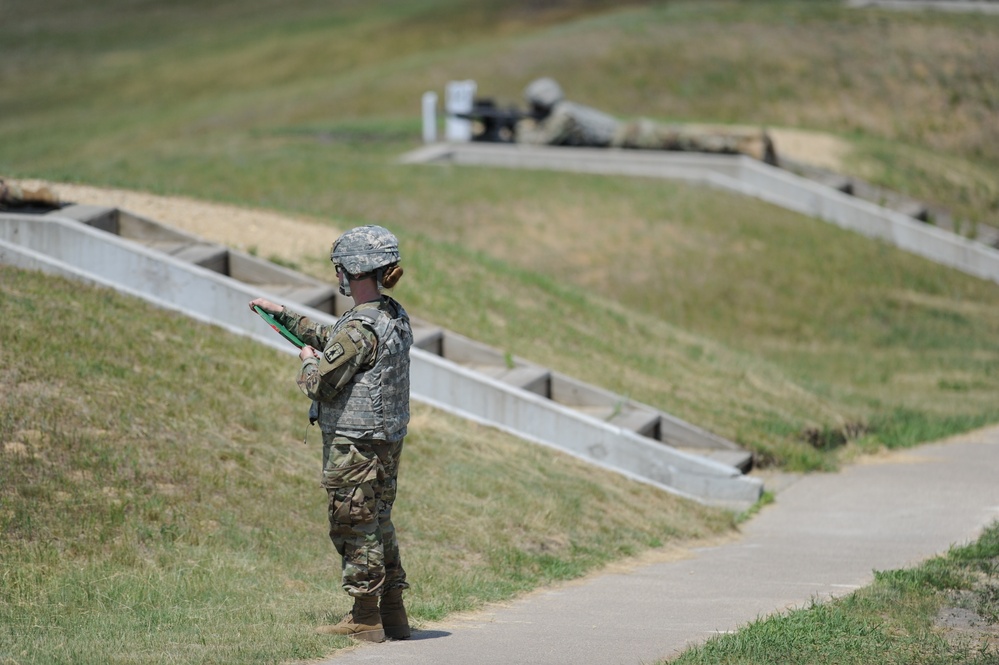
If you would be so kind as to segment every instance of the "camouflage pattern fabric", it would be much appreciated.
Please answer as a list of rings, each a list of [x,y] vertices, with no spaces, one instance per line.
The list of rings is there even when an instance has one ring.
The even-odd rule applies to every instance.
[[[567,101],[560,101],[553,106],[549,115],[540,120],[526,119],[519,122],[516,127],[515,138],[516,142],[536,145],[590,146],[597,147],[608,147],[618,131],[619,123],[614,117],[593,108]]]
[[[296,312],[286,306],[281,312],[274,314],[274,318],[305,343],[317,349],[324,349],[330,337],[330,331],[334,329],[332,325],[322,324]]]
[[[659,124],[646,119],[637,120],[621,123],[611,143],[612,147],[736,154],[745,154],[762,160],[766,158],[766,136],[762,131],[744,130],[708,131],[691,129],[683,126]]]
[[[768,163],[777,164],[776,152],[768,136],[763,131],[745,130],[703,130],[674,125],[666,125],[643,119],[623,122],[599,110],[569,101],[562,100],[552,104],[549,114],[540,119],[527,118],[517,123],[515,130],[515,141],[523,144],[589,147],[599,147],[737,154],[745,154]]]
[[[376,334],[358,321],[350,321],[333,332],[322,351],[322,358],[309,358],[304,361],[296,382],[305,395],[314,400],[329,402],[335,400],[336,396],[362,368],[372,362],[377,344]]]
[[[329,536],[342,560],[342,587],[353,597],[380,596],[387,590],[408,588],[391,514],[396,495],[399,462],[409,417],[409,350],[413,340],[407,312],[394,300],[384,295],[381,301],[356,305],[331,326],[320,324],[287,308],[275,317],[310,346],[323,350],[321,359],[306,359],[299,373],[298,384],[308,396],[319,399],[319,421],[323,436],[323,461],[322,484],[328,495]]]
[[[382,226],[374,225],[353,228],[342,235],[332,244],[330,258],[335,265],[341,265],[348,274],[355,275],[366,274],[386,266],[399,262],[401,258],[397,237]]]
[[[394,441],[406,436],[409,419],[410,365],[409,352],[413,342],[412,332],[407,312],[394,300],[384,296],[380,303],[360,305],[345,313],[333,328],[334,338],[341,328],[352,322],[360,322],[375,332],[377,343],[373,364],[360,369],[345,386],[330,399],[319,403],[319,424],[322,430],[354,438]],[[324,353],[324,361],[338,350],[327,347]]]
[[[274,317],[306,343],[323,351],[321,360],[309,359],[303,362],[297,381],[300,387],[307,396],[318,400],[318,418],[321,430],[355,438],[395,441],[406,436],[409,417],[409,351],[413,342],[412,330],[408,315],[398,302],[384,295],[380,301],[360,304],[343,314],[334,326],[320,324],[287,308]],[[351,351],[359,355],[348,357]]]
[[[353,439],[323,432],[323,471],[322,484],[328,494],[329,536],[342,560],[342,587],[352,597],[379,596],[388,590],[408,588],[391,514],[396,495],[399,465],[403,440],[393,442]]]

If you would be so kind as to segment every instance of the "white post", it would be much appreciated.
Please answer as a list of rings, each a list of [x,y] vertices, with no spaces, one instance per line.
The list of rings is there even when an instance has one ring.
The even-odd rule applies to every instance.
[[[445,94],[445,108],[446,112],[445,127],[445,139],[450,142],[467,142],[471,140],[472,134],[472,121],[456,117],[455,113],[466,113],[472,110],[477,85],[473,79],[464,81],[452,81],[447,84]]]
[[[424,143],[435,143],[437,140],[437,103],[438,97],[435,92],[425,92],[422,97],[422,118],[423,122],[422,129],[423,139]]]

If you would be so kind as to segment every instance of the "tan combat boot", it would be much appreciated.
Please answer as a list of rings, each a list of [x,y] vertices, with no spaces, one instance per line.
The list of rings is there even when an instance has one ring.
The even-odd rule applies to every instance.
[[[317,627],[316,632],[320,634],[333,635],[347,635],[355,639],[374,642],[380,642],[384,641],[386,634],[383,628],[378,606],[378,597],[356,597],[351,611],[337,624]]]
[[[386,636],[391,639],[406,639],[411,636],[411,632],[402,598],[402,588],[397,588],[386,592],[381,598],[380,607],[381,622]]]

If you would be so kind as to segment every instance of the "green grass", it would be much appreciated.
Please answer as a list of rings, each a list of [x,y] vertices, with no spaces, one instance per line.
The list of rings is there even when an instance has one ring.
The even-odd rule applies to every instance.
[[[0,306],[11,314],[0,321],[0,467],[4,479],[0,495],[0,662],[34,663],[125,662],[272,662],[320,657],[350,642],[317,637],[311,629],[347,610],[349,599],[339,588],[339,566],[327,537],[325,495],[319,485],[320,443],[314,428],[303,446],[307,404],[293,383],[294,363],[284,354],[116,294],[1,266]],[[403,459],[396,522],[413,589],[407,594],[410,613],[417,625],[554,582],[579,577],[613,561],[654,548],[727,532],[733,525],[733,515],[691,503],[645,485],[628,482],[571,458],[416,404]]]
[[[995,625],[999,620],[999,599],[996,576],[999,566],[999,523],[994,524],[973,544],[952,548],[949,554],[932,559],[915,568],[875,572],[874,583],[841,599],[825,602],[814,601],[808,608],[781,613],[752,622],[734,634],[717,637],[668,661],[670,665],[698,665],[717,664],[790,665],[834,662],[843,665],[862,665],[873,663],[916,665],[943,663],[950,665],[984,665],[994,663],[999,651],[995,638]],[[944,608],[957,608],[973,612],[972,624],[963,626],[963,632],[951,630],[938,618]]]
[[[795,470],[831,469],[858,452],[912,445],[999,421],[999,288],[802,216],[715,190],[646,179],[397,164],[396,157],[419,144],[418,97],[452,79],[475,78],[481,93],[510,104],[535,75],[554,75],[572,98],[627,117],[801,128],[829,133],[850,145],[844,169],[952,211],[963,224],[999,224],[998,84],[990,66],[999,59],[999,20],[992,17],[847,10],[838,0],[652,2],[568,1],[545,3],[388,0],[376,3],[256,0],[238,3],[9,0],[1,26],[0,175],[128,188],[261,207],[345,225],[372,222],[390,226],[402,239],[407,273],[397,292],[413,315],[663,409],[754,450],[760,463]],[[301,446],[302,406],[284,357],[107,293],[4,269],[0,301],[8,315],[0,336],[0,422],[2,437],[0,659],[64,662],[99,659],[105,648],[136,661],[249,662],[318,657],[330,646],[308,634],[311,626],[346,606],[331,577],[313,444]],[[414,590],[413,615],[422,622],[593,569],[616,557],[729,528],[731,517],[684,503],[421,407],[403,465],[400,519]],[[324,246],[311,255],[267,257],[329,279]],[[626,504],[633,515],[603,514],[607,502]]]
[[[849,11],[838,2],[550,3],[389,2],[334,7],[302,0],[280,6],[263,0],[210,10],[185,2],[142,8],[108,0],[95,4],[13,2],[12,15],[25,17],[0,26],[12,65],[0,73],[5,88],[19,93],[0,97],[0,172],[198,197],[307,215],[337,225],[380,222],[399,232],[411,270],[400,291],[417,316],[656,406],[751,448],[761,461],[797,469],[835,468],[840,450],[814,451],[801,440],[804,431],[862,425],[862,449],[891,444],[889,431],[930,422],[925,434],[950,433],[999,419],[993,396],[999,387],[999,293],[994,285],[941,268],[878,243],[765,204],[713,190],[651,180],[465,168],[400,166],[395,158],[418,144],[418,96],[455,78],[475,77],[482,93],[513,102],[532,75],[553,74],[574,98],[625,116],[798,127],[829,132],[853,146],[845,167],[867,178],[951,208],[964,224],[999,223],[995,178],[999,147],[992,118],[999,90],[982,63],[996,61],[999,24],[994,18]],[[329,278],[318,247],[315,255],[270,257]],[[151,34],[147,16],[164,26]],[[489,312],[467,305],[489,302]]]

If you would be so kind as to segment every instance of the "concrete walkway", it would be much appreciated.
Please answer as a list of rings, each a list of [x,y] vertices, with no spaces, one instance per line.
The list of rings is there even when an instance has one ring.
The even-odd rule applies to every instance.
[[[837,474],[803,476],[777,492],[777,501],[743,526],[741,536],[721,545],[691,551],[685,559],[639,566],[625,572],[611,572],[532,594],[524,598],[446,623],[420,626],[411,640],[360,645],[325,661],[331,665],[384,662],[400,665],[590,665],[654,663],[719,633],[734,630],[761,616],[849,592],[872,581],[874,571],[906,567],[973,539],[999,515],[999,426],[854,465]]]

